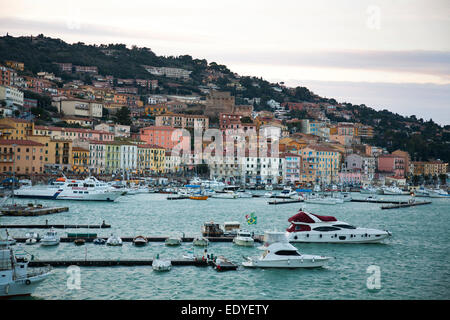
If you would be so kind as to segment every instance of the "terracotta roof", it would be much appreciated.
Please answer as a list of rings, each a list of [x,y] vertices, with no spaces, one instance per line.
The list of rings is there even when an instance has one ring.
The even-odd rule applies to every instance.
[[[0,145],[10,145],[17,144],[15,145],[34,146],[45,146],[42,144],[34,141],[28,140],[0,140]]]

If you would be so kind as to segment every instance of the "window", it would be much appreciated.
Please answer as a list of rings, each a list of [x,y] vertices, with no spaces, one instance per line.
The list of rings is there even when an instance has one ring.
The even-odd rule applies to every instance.
[[[278,251],[274,253],[275,255],[288,256],[300,256],[300,254],[295,250],[282,250]]]
[[[346,229],[355,229],[357,228],[351,225],[340,224],[338,225],[333,225],[334,227],[338,227]]]
[[[338,231],[342,229],[335,227],[322,226],[324,227],[317,227],[312,230],[317,231],[322,231],[326,232],[331,231]]]

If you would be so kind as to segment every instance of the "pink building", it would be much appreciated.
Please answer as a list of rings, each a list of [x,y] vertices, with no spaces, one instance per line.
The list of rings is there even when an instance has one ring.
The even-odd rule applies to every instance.
[[[190,137],[183,137],[180,129],[170,127],[160,126],[151,126],[140,129],[140,140],[144,141],[149,144],[160,146],[166,149],[171,149],[175,146],[183,141],[183,147],[190,150]]]
[[[404,157],[396,155],[390,154],[382,154],[384,155],[379,155],[377,159],[378,166],[378,170],[379,172],[388,173],[392,173],[392,175],[396,176],[400,176],[404,177],[406,172],[406,162]]]

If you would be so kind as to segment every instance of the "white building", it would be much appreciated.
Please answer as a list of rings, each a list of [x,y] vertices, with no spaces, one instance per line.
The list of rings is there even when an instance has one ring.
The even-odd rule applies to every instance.
[[[92,141],[93,142],[89,142],[89,168],[91,168],[94,173],[104,173],[105,171],[106,150],[106,146],[104,142],[99,142],[101,141],[96,142]]]
[[[124,144],[120,146],[120,166],[119,164],[120,169],[124,170],[125,171],[132,170],[136,170],[137,168],[137,153],[138,155],[137,145],[129,144]]]
[[[112,133],[116,137],[130,137],[130,126],[126,125],[114,124],[105,123],[101,123],[101,124],[95,126],[95,130],[104,131]]]
[[[12,110],[15,110],[23,107],[24,99],[24,93],[16,88],[8,86],[0,86],[0,101],[4,101],[6,104],[6,108],[8,108]]]

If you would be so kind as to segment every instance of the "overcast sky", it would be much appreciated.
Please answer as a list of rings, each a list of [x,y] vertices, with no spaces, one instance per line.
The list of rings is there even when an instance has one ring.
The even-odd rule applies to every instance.
[[[0,34],[17,36],[43,33],[47,36],[56,37],[70,43],[81,41],[89,44],[118,43],[150,47],[158,55],[176,55],[187,54],[226,65],[233,71],[243,75],[261,76],[270,81],[284,81],[291,86],[303,85],[320,95],[352,103],[363,103],[376,109],[387,109],[405,115],[414,115],[427,119],[431,118],[441,124],[450,124],[450,1],[399,0],[393,1],[367,0],[317,0],[313,1],[287,0],[270,1],[260,0],[198,0],[182,1],[166,0],[90,1],[18,0],[12,1],[0,0]]]

